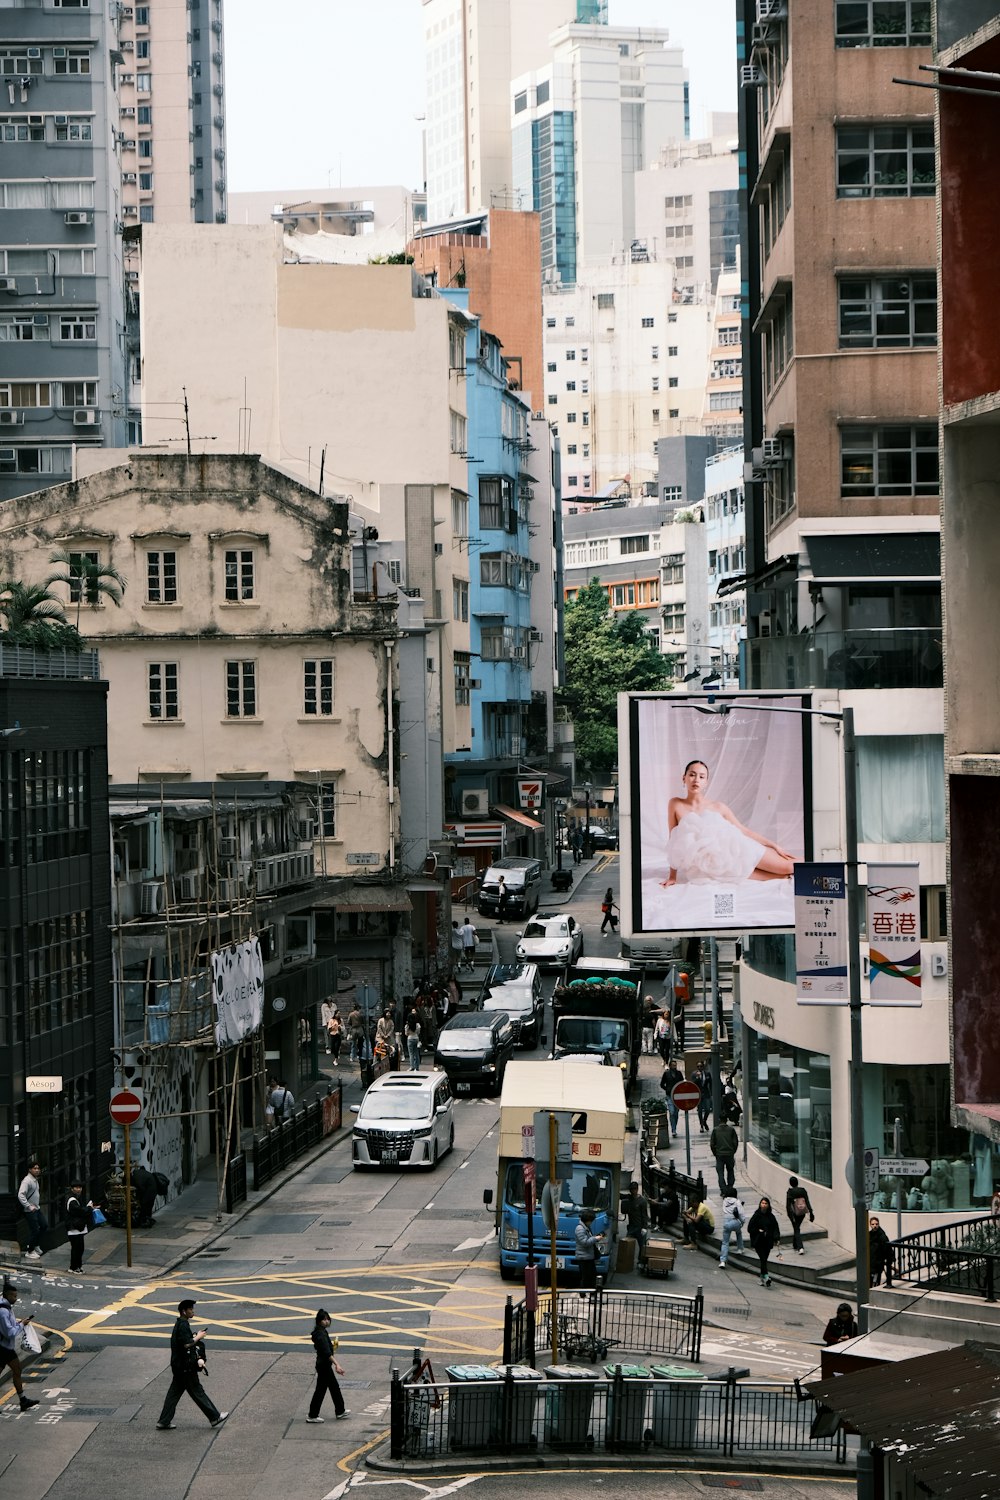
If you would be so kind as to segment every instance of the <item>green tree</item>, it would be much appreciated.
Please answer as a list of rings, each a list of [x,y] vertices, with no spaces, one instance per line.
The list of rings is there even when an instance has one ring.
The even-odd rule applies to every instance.
[[[0,587],[0,636],[12,644],[32,646],[41,649],[62,649],[79,650],[82,644],[78,631],[66,621],[61,601],[50,591],[54,579],[50,578],[38,584],[26,584],[13,579]]]
[[[628,612],[616,616],[611,612],[606,587],[595,577],[565,608],[565,685],[559,700],[567,707],[574,722],[577,754],[582,766],[592,773],[609,771],[617,762],[617,694],[623,691],[653,691],[664,688],[672,679],[673,659],[660,654],[646,633],[643,617]]]
[[[79,633],[82,603],[98,604],[102,598],[108,599],[117,607],[121,606],[126,585],[124,577],[109,564],[104,564],[81,553],[57,552],[50,557],[51,562],[62,564],[67,568],[65,573],[52,575],[48,582],[61,582],[69,585],[71,600],[77,605],[76,628]]]

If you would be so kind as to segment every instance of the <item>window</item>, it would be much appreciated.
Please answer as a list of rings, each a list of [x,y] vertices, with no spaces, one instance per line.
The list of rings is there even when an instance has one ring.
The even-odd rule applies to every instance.
[[[651,388],[654,393],[659,392],[660,386],[659,376],[652,377]],[[671,382],[676,385],[676,378]]]
[[[553,373],[557,372],[557,364],[555,361],[547,362],[547,373]]]
[[[589,458],[591,450],[589,443],[582,443],[582,457]]]
[[[727,325],[719,327],[718,334],[718,342],[720,346],[726,346],[739,345],[741,342],[741,331],[738,325]]]
[[[58,340],[66,342],[96,342],[96,313],[88,314],[60,314],[58,328]]]
[[[59,1030],[92,1015],[94,978],[92,968],[90,918],[84,911],[29,924],[27,932],[27,965],[28,1023],[32,1037]],[[59,1116],[69,1114],[65,1092],[60,1100]],[[67,1150],[79,1150],[79,1143],[72,1147],[67,1143]],[[51,1161],[53,1153],[50,1148],[46,1154]]]
[[[173,662],[148,663],[148,715],[150,720],[177,720],[179,716],[178,677],[178,664]]]
[[[570,475],[567,480],[568,487],[578,487],[578,477],[575,475]]]
[[[786,369],[794,351],[792,306],[791,297],[786,297],[777,304],[773,315],[764,326],[762,342],[763,374],[766,393],[770,393]]]
[[[590,425],[590,413],[588,410],[584,410],[581,415],[582,425],[586,427]]]
[[[135,50],[136,60],[149,60],[150,56],[150,43],[148,39],[136,41]]]
[[[725,358],[713,360],[710,372],[710,379],[739,379],[742,375],[742,358]]]
[[[576,423],[577,419],[577,412],[570,412],[566,414],[566,419],[567,423]]]
[[[90,75],[91,69],[90,50],[85,48],[64,48],[60,49],[65,55],[53,57],[53,71],[55,75]]]
[[[760,210],[760,226],[764,257],[769,257],[775,242],[785,222],[791,203],[792,190],[790,153],[786,149],[780,153],[776,172],[762,190]]]
[[[467,452],[467,420],[465,416],[451,409],[450,414],[450,444],[452,453],[463,454]]]
[[[16,50],[5,50],[0,53],[0,75],[17,78],[34,75],[42,75],[42,61],[40,56],[29,57],[26,47],[22,46]],[[31,52],[40,53],[40,48],[33,47]]]
[[[151,105],[139,105],[137,108],[137,123],[140,125],[151,125],[152,121],[151,116]]]
[[[839,126],[836,133],[837,197],[880,197],[933,196],[935,189],[935,159],[934,130],[932,125],[864,125],[860,126]]]
[[[681,503],[683,500],[683,490],[682,486],[676,485],[664,486],[662,492],[662,498],[665,503]]]
[[[841,429],[841,494],[848,498],[855,496],[888,496],[937,495],[939,488],[938,452],[938,430],[936,425],[921,424],[877,427],[845,427]]]
[[[649,534],[637,534],[629,536],[623,536],[620,540],[620,555],[631,555],[650,551],[650,539]]]
[[[153,143],[151,138],[143,138],[138,141],[138,155],[140,159],[151,160],[153,153]]]
[[[677,357],[679,350],[679,346],[668,346],[668,357]]]
[[[566,381],[566,390],[571,392],[576,390],[576,381]]]
[[[945,784],[943,735],[923,735],[858,736],[858,833],[862,842],[883,843],[943,843],[945,836]]]
[[[555,317],[546,317],[546,327],[550,329],[555,329],[557,325],[557,321]]]
[[[149,192],[153,190],[153,172],[139,172],[139,187],[140,191]]]
[[[668,411],[668,418],[674,419],[679,418],[679,408],[670,408]],[[654,420],[659,420],[659,412],[654,410]]]
[[[84,577],[88,570],[98,568],[101,562],[99,553],[95,551],[74,551],[69,553],[69,595],[71,603],[79,603],[85,597],[85,602],[91,605],[99,605],[100,597],[96,579],[90,578],[84,585]]]
[[[615,305],[615,298],[613,293],[598,293],[596,298],[598,310],[602,310],[613,309]]]
[[[225,550],[225,602],[239,602],[252,601],[255,596],[255,560],[253,548],[236,548]]]
[[[653,345],[655,346],[651,346],[651,359],[655,361],[659,359],[659,346]]]
[[[467,494],[453,489],[451,493],[452,513],[452,530],[454,538],[467,539],[469,532],[469,500]],[[397,583],[402,581],[400,576],[391,580]],[[397,560],[395,568],[400,569],[400,564]]]
[[[556,393],[552,393],[548,395],[547,401],[549,405],[556,405],[558,401],[558,397]]]
[[[580,355],[581,362],[586,363],[589,361],[589,348],[581,348]]]
[[[506,476],[481,477],[479,481],[479,524],[482,529],[516,530],[516,513],[514,509],[512,480]]]
[[[94,207],[94,182],[89,180],[72,180],[48,181],[41,179],[23,179],[0,183],[0,209],[37,209],[49,207],[56,209],[72,209]]]
[[[13,144],[29,142],[45,142],[45,128],[43,123],[31,123],[23,116],[12,116],[4,117],[0,116],[0,141],[6,144]]]
[[[150,550],[146,553],[147,569],[147,602],[154,604],[175,604],[177,600],[177,559],[175,551]]]
[[[655,325],[655,319],[652,317],[642,317],[641,322],[641,328],[653,328]]]
[[[831,1095],[830,1056],[792,1046],[762,1030],[752,1036],[749,1060],[751,1071],[745,1083],[751,1095],[750,1139],[762,1154],[781,1165],[783,1171],[794,1172],[822,1186],[832,1186]]]
[[[837,48],[931,46],[931,0],[837,0],[835,16],[836,44]]]
[[[454,684],[456,705],[466,705],[470,704],[471,688],[470,657],[468,653],[455,651],[454,656]]]
[[[742,392],[737,390],[730,391],[712,392],[709,396],[709,411],[742,411]]]
[[[63,124],[63,116],[59,117],[60,122],[55,125],[55,139],[59,142],[88,142],[93,139],[92,124],[92,118],[85,116],[71,116],[66,116]]]
[[[386,563],[386,573],[390,583],[399,586],[403,584],[403,571],[402,560],[397,558],[389,558]],[[465,513],[465,523],[467,527],[467,497],[461,497],[464,499],[466,508]]]
[[[150,93],[152,80],[150,73],[139,73],[136,77],[136,88],[138,93]]]
[[[337,837],[336,800],[336,782],[321,782],[313,788],[315,796],[313,805],[318,816],[318,836],[324,839],[333,839]],[[285,955],[295,952],[312,952],[313,942],[312,923],[309,918],[288,917],[285,926]],[[305,923],[304,933],[300,924]]]
[[[149,25],[149,13],[150,7],[147,5],[135,7],[135,23],[136,27]]]
[[[668,379],[668,388],[679,388],[679,377],[671,376]],[[658,382],[654,382],[654,389],[658,390],[659,386]]]
[[[37,382],[15,381],[0,384],[0,408],[28,408],[49,407],[51,403],[51,388],[48,382]]]
[[[303,712],[305,716],[329,717],[333,715],[334,703],[334,658],[321,658],[319,659],[306,659],[303,664]]]
[[[256,664],[253,660],[234,660],[225,662],[226,680],[226,717],[231,718],[254,718],[257,714]]]
[[[632,583],[613,585],[610,590],[610,602],[612,608],[634,607],[636,600],[636,585]]]
[[[458,579],[453,579],[453,616],[455,620],[465,622],[469,621],[469,581]]]
[[[566,317],[564,321],[564,326],[568,328],[575,327],[575,316],[570,315]]]
[[[935,275],[924,273],[902,277],[857,279],[841,278],[838,285],[839,320],[839,340],[841,348],[877,348],[931,346],[937,343],[937,284]]]
[[[584,379],[581,383],[580,388],[582,394],[589,394],[589,381]]]
[[[575,456],[577,453],[577,444],[568,444],[567,447],[567,455]]]
[[[48,321],[47,316],[42,323],[36,323],[34,314],[26,315],[0,315],[0,342],[30,342],[47,341],[49,337]]]
[[[0,474],[42,474],[69,475],[71,471],[71,447],[62,445],[37,446],[0,447]]]
[[[98,385],[96,381],[89,380],[61,381],[59,388],[60,399],[58,405],[69,408],[94,407],[98,404]]]
[[[567,349],[565,352],[565,358],[567,362],[572,362],[576,360],[576,349]]]
[[[153,205],[149,204],[140,206],[139,215],[140,222],[150,223],[154,222],[154,210]]]
[[[659,422],[660,418],[660,408],[652,408],[652,421]],[[672,413],[673,415],[677,413]]]

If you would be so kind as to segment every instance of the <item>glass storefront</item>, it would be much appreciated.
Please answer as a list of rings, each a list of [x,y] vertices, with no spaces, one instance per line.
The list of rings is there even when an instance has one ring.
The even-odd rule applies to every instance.
[[[877,1212],[897,1208],[897,1187],[901,1187],[901,1208],[911,1212],[953,1213],[958,1218],[990,1203],[995,1165],[990,1143],[950,1124],[949,1114],[949,1069],[947,1065],[912,1064],[907,1066],[887,1065],[865,1065],[864,1072],[866,1143],[878,1143],[882,1158],[895,1156],[895,1121],[899,1121],[899,1156],[928,1162],[926,1174],[899,1179],[882,1176],[871,1207]]]
[[[749,1140],[760,1152],[792,1173],[823,1186],[832,1186],[830,1057],[826,1055],[792,1046],[764,1033],[751,1033],[744,1074],[750,1105]]]

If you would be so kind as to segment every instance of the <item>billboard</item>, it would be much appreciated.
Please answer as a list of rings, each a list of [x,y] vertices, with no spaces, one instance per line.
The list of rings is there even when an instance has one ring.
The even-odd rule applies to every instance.
[[[243,941],[211,954],[215,1011],[215,1040],[219,1050],[238,1044],[257,1030],[262,1023],[264,994],[263,963],[259,937]]]
[[[793,865],[810,854],[809,719],[800,711],[811,704],[807,694],[738,693],[621,695],[619,763],[627,756],[628,806],[622,805],[629,843],[622,903],[627,934],[714,934],[790,930],[794,927]]]

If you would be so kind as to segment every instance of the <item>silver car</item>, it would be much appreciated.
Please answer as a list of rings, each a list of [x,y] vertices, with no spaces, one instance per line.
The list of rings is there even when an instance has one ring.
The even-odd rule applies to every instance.
[[[516,952],[519,959],[545,967],[564,968],[583,954],[583,939],[582,930],[574,917],[565,913],[539,913],[526,924],[517,941]]]

